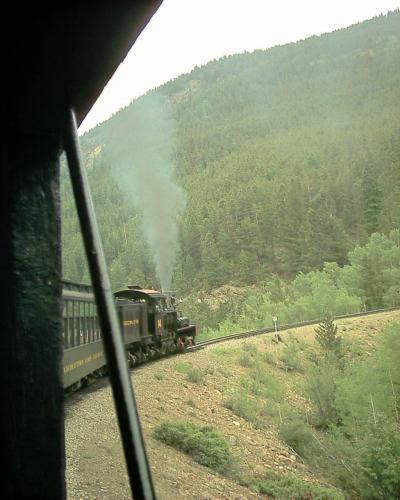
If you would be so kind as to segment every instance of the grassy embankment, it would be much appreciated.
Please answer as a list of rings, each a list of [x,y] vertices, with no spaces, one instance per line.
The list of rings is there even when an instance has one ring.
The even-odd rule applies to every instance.
[[[342,498],[344,494],[352,496],[398,498],[400,490],[399,473],[400,467],[399,412],[400,369],[397,362],[400,356],[400,323],[394,323],[382,326],[385,322],[375,317],[373,321],[361,318],[340,321],[336,331],[332,322],[326,321],[318,331],[317,338],[312,327],[283,334],[284,343],[274,344],[269,336],[210,349],[206,358],[194,358],[192,363],[178,361],[175,368],[186,385],[193,386],[194,393],[203,386],[217,387],[221,395],[215,417],[204,426],[198,401],[191,399],[188,403],[191,417],[183,420],[166,419],[155,429],[154,437],[188,454],[200,463],[221,474],[225,474],[250,490],[278,498]],[[277,440],[281,450],[286,449],[292,461],[283,466],[270,451],[272,439]],[[240,427],[241,444],[231,445],[226,437],[233,427]],[[227,422],[218,416],[228,414],[235,420]],[[246,440],[254,444],[252,451],[248,454]],[[206,364],[196,363],[195,359],[207,359]],[[264,442],[264,447],[255,445]]]

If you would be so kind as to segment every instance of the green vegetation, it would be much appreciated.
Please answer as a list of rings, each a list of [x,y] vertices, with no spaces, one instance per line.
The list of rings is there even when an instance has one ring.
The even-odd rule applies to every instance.
[[[308,464],[320,472],[334,484],[350,494],[367,498],[398,498],[400,493],[400,445],[399,430],[400,372],[398,361],[400,354],[400,324],[393,324],[382,331],[375,353],[369,357],[360,358],[351,351],[337,351],[339,343],[327,342],[335,331],[335,338],[339,339],[336,328],[328,318],[316,331],[319,339],[319,349],[318,364],[307,368],[304,396],[309,400],[312,409],[306,423],[303,412],[294,413],[280,424],[280,435]],[[342,363],[345,355],[347,362]]]
[[[299,342],[294,336],[285,336],[285,344],[279,344],[275,354],[257,348],[257,343],[243,342],[240,349],[225,349],[225,356],[243,372],[239,380],[233,379],[226,391],[228,395],[223,404],[234,414],[250,423],[256,429],[264,429],[272,423],[278,427],[280,437],[314,472],[351,497],[397,499],[400,494],[400,369],[398,361],[400,357],[400,324],[394,323],[384,328],[377,338],[377,345],[374,353],[363,354],[359,345],[354,348],[343,337],[329,314],[315,329],[316,341],[313,345]],[[295,478],[285,477],[277,480],[252,479],[247,482],[241,477],[248,487],[277,498],[309,498]],[[289,359],[294,355],[297,367],[284,377],[294,377],[291,392],[287,393],[284,385],[279,379],[279,368],[285,369],[294,362]],[[335,490],[319,491],[320,486],[308,485],[318,489],[312,492],[312,498],[344,498]],[[293,389],[301,396],[293,401]],[[265,347],[271,346],[270,338]]]
[[[207,373],[207,371],[194,367],[190,364],[185,362],[181,362],[176,365],[177,372],[178,371],[186,375],[187,380],[193,383],[198,383],[204,380]]]
[[[199,382],[204,380],[205,375],[205,371],[204,373],[203,370],[196,368],[190,368],[187,373],[187,378],[190,382],[195,383],[199,383]]]
[[[290,474],[280,474],[269,472],[260,479],[253,479],[249,486],[262,494],[268,495],[268,498],[273,498],[279,500],[304,500],[308,499],[319,500],[341,500],[345,498],[343,494],[334,490],[331,488],[303,481]]]
[[[189,455],[199,463],[218,472],[224,472],[228,469],[232,462],[232,458],[230,453],[228,444],[220,432],[211,427],[199,427],[192,423],[188,422],[175,422],[166,421],[159,425],[154,432],[154,437],[166,444],[184,452]]]
[[[302,421],[297,420],[295,421],[288,421],[287,423],[283,423],[280,427],[279,432],[280,437],[287,443],[289,447],[293,450],[299,455],[303,457],[310,453],[310,448],[313,447],[313,439],[312,434],[309,427]]]
[[[185,194],[186,205],[171,206],[169,196],[164,196],[165,210],[179,215],[173,287],[183,294],[193,291],[209,291],[227,283],[242,286],[277,281],[269,301],[273,304],[281,304],[286,293],[286,281],[323,267],[325,262],[336,262],[342,269],[352,258],[348,252],[358,245],[362,248],[370,235],[377,232],[384,236],[375,236],[375,254],[352,253],[357,265],[347,278],[353,282],[351,290],[339,286],[335,299],[336,308],[344,312],[362,306],[369,308],[398,302],[395,275],[399,266],[387,266],[380,252],[387,253],[378,240],[400,226],[400,84],[400,13],[396,11],[336,32],[275,48],[219,59],[180,77],[139,99],[82,137],[83,149],[114,289],[132,282],[158,287],[155,266],[141,223],[147,220],[146,204],[138,201],[137,189],[127,189],[127,175],[133,176],[129,186],[148,172],[147,183],[156,194],[160,192],[159,180],[164,173],[158,159],[169,156],[177,184]],[[79,281],[88,279],[73,202],[65,170],[62,175],[62,219],[64,276]],[[309,298],[307,304],[297,301],[286,316],[301,319],[306,313],[320,318],[318,303]],[[168,102],[169,117],[150,106],[151,96]],[[220,313],[198,303],[198,322]],[[154,117],[147,137],[143,131],[143,115]],[[220,321],[226,317],[225,306],[221,305]],[[153,198],[149,196],[147,206],[153,206]]]
[[[247,382],[243,381],[243,386],[247,388],[250,393],[261,398],[278,402],[282,400],[284,392],[282,385],[274,376],[263,367],[258,366],[249,372],[249,378]]]
[[[231,350],[236,356],[236,361],[232,360],[233,363],[238,362],[238,364],[244,368],[244,375],[239,381],[238,386],[232,387],[227,398],[224,403],[225,407],[230,410],[236,415],[251,423],[257,428],[263,428],[271,421],[271,417],[277,417],[280,413],[280,404],[284,397],[285,391],[283,386],[273,373],[268,367],[268,362],[265,358],[265,352],[259,351],[254,343],[248,342],[242,343],[242,351],[238,350]]]
[[[236,415],[244,419],[245,420],[254,424],[257,429],[262,426],[261,414],[263,406],[261,402],[257,399],[249,395],[245,389],[237,389],[225,402],[225,407],[230,410]]]
[[[290,371],[294,370],[299,372],[303,372],[303,368],[300,357],[300,347],[296,342],[292,341],[282,350],[282,352],[279,357],[279,359],[283,366],[286,371]]]
[[[189,363],[185,362],[178,362],[175,367],[178,372],[181,373],[186,374],[188,370],[190,370],[192,367]]]
[[[338,334],[337,325],[333,322],[333,317],[329,312],[323,321],[315,330],[315,339],[325,356],[326,357],[331,355],[338,361],[344,356],[344,352],[343,348],[342,339]]]
[[[217,328],[209,328],[204,335],[209,337],[220,336],[240,331],[272,326],[272,317],[277,315],[279,324],[285,324],[308,320],[324,318],[328,314],[336,316],[360,311],[367,308],[367,304],[373,308],[394,306],[400,304],[398,281],[400,277],[400,230],[393,230],[387,235],[374,233],[365,245],[355,247],[348,255],[349,264],[342,267],[333,262],[326,263],[322,270],[312,271],[298,274],[290,283],[275,275],[257,290],[250,289],[241,302],[240,311],[220,323]],[[373,283],[367,280],[371,269],[374,269]]]
[[[268,495],[269,497],[283,500],[288,498],[301,500],[310,498],[332,500],[341,499],[345,497],[332,488],[302,481],[291,474],[278,474],[269,471],[261,477],[248,477],[242,473],[230,452],[228,444],[220,432],[211,427],[201,427],[189,422],[175,422],[165,421],[154,430],[154,437],[158,440],[189,455],[197,462],[215,471],[233,477],[241,484],[259,493]]]

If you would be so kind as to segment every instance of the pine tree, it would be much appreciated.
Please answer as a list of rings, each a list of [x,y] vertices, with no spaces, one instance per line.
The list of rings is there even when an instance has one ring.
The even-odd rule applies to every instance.
[[[329,312],[325,317],[323,321],[318,326],[315,330],[315,339],[318,343],[324,352],[325,356],[333,355],[335,358],[340,359],[343,357],[343,352],[342,337],[338,335],[338,330],[337,325],[333,322],[333,317]]]
[[[363,187],[363,200],[364,224],[369,234],[378,231],[379,227],[379,219],[382,203],[382,194],[379,187],[377,177],[377,173],[374,169],[371,163],[368,160],[364,167],[362,175]]]

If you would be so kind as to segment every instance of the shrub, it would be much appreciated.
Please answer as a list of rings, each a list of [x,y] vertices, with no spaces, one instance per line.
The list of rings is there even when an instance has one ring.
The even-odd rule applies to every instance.
[[[260,402],[248,396],[247,392],[242,389],[231,396],[225,403],[225,407],[230,410],[235,414],[240,417],[258,426],[260,423],[259,414],[262,407]]]
[[[322,323],[319,324],[315,330],[315,339],[320,346],[325,356],[333,355],[339,360],[344,357],[344,353],[341,336],[338,335],[337,330],[337,325],[334,323],[332,314],[327,314],[324,319]]]
[[[309,452],[313,442],[312,434],[306,424],[300,421],[294,421],[285,423],[280,426],[279,433],[280,437],[297,453],[303,457]]]
[[[320,367],[309,372],[306,382],[306,391],[307,395],[314,404],[315,411],[314,414],[314,425],[319,428],[326,429],[330,426],[338,423],[339,417],[336,406],[337,381],[338,377],[338,369],[334,364],[326,363]]]
[[[360,498],[360,481],[363,475],[360,468],[360,456],[362,452],[357,441],[350,441],[346,435],[342,431],[342,427],[330,429],[329,433],[322,433],[318,435],[319,442],[314,441],[314,447],[307,456],[307,461],[313,469],[320,471],[328,481],[347,493],[349,498]]]
[[[187,372],[191,367],[191,366],[189,363],[185,362],[178,362],[176,365],[176,370],[180,373],[186,374]]]
[[[154,432],[154,437],[160,441],[189,455],[197,462],[218,472],[223,472],[227,470],[232,461],[229,446],[222,434],[217,430],[211,427],[200,427],[188,422],[177,422],[165,421],[158,426]]]
[[[398,434],[399,416],[398,411],[400,371],[398,362],[400,351],[400,326],[394,324],[385,328],[378,340],[378,345],[375,353],[365,359],[361,356],[358,363],[353,363],[343,371],[334,354],[326,355],[318,367],[312,371],[307,380],[307,393],[314,404],[315,412],[313,417],[315,425],[329,430],[321,436],[320,451],[315,442],[311,454],[307,454],[307,461],[324,472],[327,477],[353,497],[400,499],[400,438]]]
[[[295,344],[290,344],[282,350],[283,351],[279,357],[279,359],[283,364],[286,370],[289,371],[295,370],[299,372],[303,372],[302,364],[298,353],[299,349]]]
[[[272,365],[276,365],[276,358],[275,354],[269,351],[265,351],[262,356],[263,360],[268,364]]]
[[[193,367],[188,363],[182,362],[184,363],[177,363],[176,368],[177,371],[186,375],[188,381],[192,382],[193,383],[198,383],[204,379],[205,373],[203,370],[195,367]]]
[[[252,358],[249,354],[245,353],[242,353],[239,357],[238,361],[241,366],[247,368],[251,368],[254,364],[254,358]]]
[[[195,368],[190,367],[187,372],[186,374],[187,378],[190,382],[197,383],[198,383],[204,379],[205,374],[201,369]]]
[[[361,486],[361,494],[367,498],[384,498],[390,500],[400,499],[400,437],[395,428],[383,429],[374,429],[374,435],[367,442],[362,451],[361,458],[361,467],[363,472],[364,480]]]
[[[294,500],[305,500],[309,499],[318,500],[344,500],[344,495],[334,489],[315,484],[309,483],[297,478],[291,474],[278,475],[277,473],[267,472],[262,478],[253,480],[250,487],[271,498],[285,500],[289,499]]]
[[[244,342],[242,345],[244,351],[248,353],[252,356],[256,356],[258,352],[258,350],[257,345],[252,342]]]
[[[259,371],[251,371],[251,379],[248,384],[250,389],[251,393],[262,398],[278,402],[282,400],[284,395],[284,389],[281,383],[275,379],[273,375],[265,371],[257,370]]]

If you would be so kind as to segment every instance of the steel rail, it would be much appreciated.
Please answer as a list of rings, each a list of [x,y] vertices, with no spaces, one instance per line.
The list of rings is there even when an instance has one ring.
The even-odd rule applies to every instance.
[[[132,370],[143,367],[149,363],[155,363],[163,359],[177,355],[185,355],[208,347],[212,345],[238,339],[270,333],[275,333],[275,327],[268,327],[264,328],[236,333],[229,335],[206,340],[186,348],[182,351],[177,353],[171,353],[158,358],[154,358],[134,366]],[[400,309],[400,307],[393,307],[391,308],[387,308],[348,314],[334,317],[335,320],[350,318],[388,312]],[[319,320],[312,320],[283,325],[279,330],[278,333],[292,329],[317,324],[323,320]],[[68,398],[73,396],[76,392],[66,392],[64,397]],[[92,387],[91,383],[88,387]]]
[[[82,163],[75,116],[73,110],[69,109],[65,117],[63,128],[64,149],[66,153],[74,195],[93,286],[103,338],[103,344],[106,357],[123,446],[132,495],[136,499],[151,500],[156,498],[153,482],[145,448],[144,440],[128,367],[118,319],[115,307],[104,254],[93,205],[86,171]]]
[[[268,333],[275,333],[275,327],[267,327],[264,328],[247,331],[210,339],[200,342],[193,346],[187,347],[184,352],[193,352],[207,347],[211,345],[238,339],[251,337]],[[366,311],[344,315],[335,316],[333,320],[338,320],[356,317],[366,316],[381,313],[388,312],[400,309],[400,307],[391,307],[393,308],[388,308]],[[288,324],[285,324],[279,327],[279,332],[286,331],[294,328],[298,328],[306,326],[315,325],[321,323],[324,319],[313,319],[315,320],[310,320]]]

